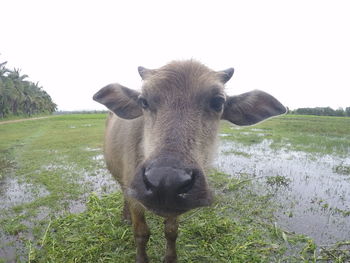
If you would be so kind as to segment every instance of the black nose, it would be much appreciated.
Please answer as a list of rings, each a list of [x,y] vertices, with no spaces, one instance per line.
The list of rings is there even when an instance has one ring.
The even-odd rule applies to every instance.
[[[195,163],[186,162],[179,158],[172,156],[162,156],[143,163],[139,166],[131,183],[126,193],[130,197],[138,201],[150,210],[161,216],[178,215],[196,207],[207,206],[211,204],[212,200],[212,194],[208,187],[204,173],[199,166]]]
[[[179,169],[171,167],[155,167],[144,170],[143,179],[146,189],[156,196],[161,199],[171,199],[178,195],[184,194],[188,192],[193,188],[195,181],[195,171],[191,169]]]

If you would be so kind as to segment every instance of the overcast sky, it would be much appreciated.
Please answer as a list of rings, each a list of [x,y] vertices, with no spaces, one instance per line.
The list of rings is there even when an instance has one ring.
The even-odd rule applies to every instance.
[[[23,74],[27,74],[33,82],[38,81],[51,96],[60,110],[80,110],[103,109],[103,106],[91,100],[94,93],[107,84],[117,82],[131,88],[140,89],[141,81],[136,69],[140,65],[150,68],[157,68],[172,60],[193,58],[198,60],[215,70],[220,70],[230,67],[235,67],[235,74],[226,87],[228,94],[238,94],[254,89],[259,89],[269,92],[290,108],[322,106],[330,106],[334,108],[350,106],[350,2],[346,0],[301,0],[285,1],[281,0],[201,1],[180,0],[164,1],[78,1],[0,0],[0,62],[7,61],[9,67],[21,68]]]

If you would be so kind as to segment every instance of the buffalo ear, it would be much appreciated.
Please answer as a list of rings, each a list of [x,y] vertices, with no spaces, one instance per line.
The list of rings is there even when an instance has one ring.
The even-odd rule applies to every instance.
[[[248,125],[252,125],[271,117],[282,114],[286,113],[286,109],[279,101],[269,94],[259,90],[256,90],[236,96],[230,96],[226,101],[222,118],[231,122],[237,125],[243,126]]]
[[[93,100],[94,100],[104,105],[113,112],[120,117],[126,119],[133,119],[138,117],[142,115],[142,110],[139,106],[137,100],[138,102],[138,97],[140,93],[131,89],[125,87],[119,84],[115,83],[116,84],[111,84],[105,87],[100,90],[93,96]]]
[[[227,82],[230,80],[234,73],[234,68],[228,68],[228,69],[221,71],[217,72],[218,75],[221,82],[225,84]]]
[[[146,68],[141,66],[139,66],[138,69],[139,74],[142,79],[143,80],[147,79],[150,76],[154,74],[155,74],[155,70]]]

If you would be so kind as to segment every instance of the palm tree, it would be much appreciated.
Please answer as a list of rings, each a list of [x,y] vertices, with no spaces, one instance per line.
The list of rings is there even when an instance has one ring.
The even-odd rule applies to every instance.
[[[38,82],[35,83],[25,80],[29,77],[26,75],[22,75],[20,69],[10,70],[6,68],[6,62],[0,63],[0,118],[10,114],[18,115],[21,114],[30,115],[40,113],[51,113],[56,110],[57,106],[52,100],[50,96],[43,89]]]

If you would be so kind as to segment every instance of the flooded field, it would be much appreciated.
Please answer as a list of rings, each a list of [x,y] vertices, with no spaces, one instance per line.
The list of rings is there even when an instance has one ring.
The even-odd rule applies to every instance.
[[[85,210],[88,197],[94,192],[99,196],[118,190],[118,186],[106,170],[102,154],[102,139],[104,115],[62,117],[58,120],[54,117],[21,123],[17,122],[9,123],[0,126],[0,262],[27,262],[28,251],[29,247],[35,247],[49,221],[57,217],[71,213],[78,213]],[[72,132],[71,126],[75,127]]]
[[[43,186],[40,186],[34,183],[28,183],[17,178],[15,170],[8,173],[0,183],[0,211],[5,212],[0,214],[0,220],[8,221],[8,219],[13,217],[14,224],[12,232],[7,231],[0,228],[0,259],[5,258],[7,262],[16,262],[18,256],[22,263],[24,259],[22,255],[26,253],[26,245],[22,239],[34,242],[35,238],[33,234],[36,220],[41,221],[46,221],[51,218],[69,213],[79,213],[85,210],[88,198],[93,192],[99,196],[113,192],[119,189],[119,187],[105,168],[101,147],[95,149],[85,149],[94,153],[90,161],[94,164],[95,168],[91,170],[82,168],[72,162],[68,162],[62,161],[58,163],[50,163],[43,165],[40,169],[35,171],[35,173],[62,173],[76,185],[76,179],[81,186],[80,194],[73,199],[62,200],[61,204],[64,209],[59,211],[48,206],[42,206],[30,216],[24,216],[22,220],[17,220],[22,217],[18,216],[12,209],[25,210],[21,213],[25,215],[29,213],[31,203],[36,207],[35,202],[42,200],[50,196],[50,192]],[[21,208],[25,205],[26,209]]]
[[[323,118],[284,116],[253,127],[239,128],[225,124],[221,128],[221,142],[215,167],[235,180],[249,181],[255,192],[263,197],[270,196],[275,208],[274,216],[277,226],[287,233],[305,234],[313,239],[317,245],[328,246],[340,241],[350,242],[350,118]],[[0,126],[0,262],[26,262],[34,249],[43,248],[45,234],[53,221],[86,211],[86,206],[92,193],[99,197],[118,191],[118,187],[106,169],[102,153],[102,146],[105,115],[87,114],[55,117],[20,123],[9,123]],[[258,196],[248,194],[242,198],[257,198],[258,205],[262,205]],[[241,210],[245,207],[245,200],[239,200]],[[207,210],[207,216],[213,219],[213,211]],[[244,225],[247,219],[242,219],[242,229],[252,224]],[[277,251],[277,244],[266,250]],[[123,237],[126,229],[120,228]],[[273,236],[279,231],[273,228]],[[253,249],[249,253],[261,253]],[[228,222],[229,218],[223,218],[224,222]],[[275,242],[281,238],[277,234]],[[255,201],[249,205],[255,207]],[[280,251],[285,251],[281,244]]]
[[[278,209],[275,213],[277,217],[277,224],[286,230],[310,236],[320,245],[327,245],[350,239],[350,174],[346,172],[345,167],[350,167],[350,157],[343,158],[335,155],[321,155],[283,149],[273,150],[270,146],[273,141],[266,139],[260,143],[248,146],[225,140],[221,142],[220,153],[215,163],[217,169],[233,176],[239,176],[239,174],[247,174],[256,180],[264,183],[262,188],[257,190],[267,193],[272,193],[278,205]]]

